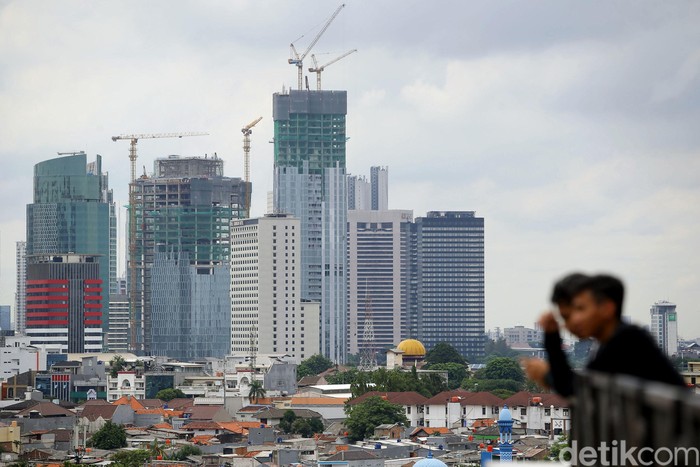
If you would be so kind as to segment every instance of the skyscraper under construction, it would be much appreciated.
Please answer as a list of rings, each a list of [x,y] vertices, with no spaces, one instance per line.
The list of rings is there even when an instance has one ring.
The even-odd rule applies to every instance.
[[[321,353],[338,363],[344,362],[346,355],[346,224],[347,220],[346,171],[346,131],[347,93],[343,91],[316,91],[290,90],[273,96],[274,139],[274,209],[276,213],[287,213],[299,218],[301,222],[301,300],[319,301],[321,305]]]
[[[154,176],[138,178],[133,185],[133,216],[136,225],[130,231],[135,234],[130,240],[129,250],[130,338],[134,350],[147,354],[165,355],[185,360],[224,355],[229,351],[230,333],[230,298],[229,294],[230,220],[243,217],[245,196],[249,196],[251,185],[240,179],[223,176],[223,160],[216,157],[208,158],[170,156],[155,161]]]

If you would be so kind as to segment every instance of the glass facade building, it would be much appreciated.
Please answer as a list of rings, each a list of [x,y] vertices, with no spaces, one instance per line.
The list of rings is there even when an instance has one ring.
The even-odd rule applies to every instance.
[[[101,173],[101,156],[97,155],[95,161],[88,164],[86,154],[81,152],[37,163],[34,168],[34,184],[33,203],[27,206],[27,232],[26,247],[27,267],[37,255],[83,254],[97,256],[99,264],[99,276],[105,288],[111,287],[111,280],[116,284],[116,229],[110,229],[110,223],[116,224],[116,220],[111,217],[114,210],[111,191],[107,184],[107,176]],[[102,333],[108,332],[108,293],[101,293]],[[110,269],[114,264],[114,277],[111,278]]]
[[[335,362],[344,363],[346,356],[346,242],[347,215],[346,142],[347,93],[343,91],[291,91],[273,95],[274,143],[274,179],[273,200],[274,212],[278,214],[291,214],[301,220],[301,299],[321,302],[321,353]]]
[[[129,231],[135,236],[130,240],[129,269],[130,319],[133,330],[130,334],[133,349],[146,354],[169,355],[164,335],[172,336],[174,331],[166,317],[168,309],[160,300],[166,300],[171,306],[177,297],[177,309],[172,308],[172,318],[179,318],[190,312],[189,323],[193,324],[198,319],[199,305],[193,305],[195,300],[203,300],[201,307],[225,299],[226,318],[224,323],[228,342],[230,317],[229,277],[228,268],[230,256],[230,225],[232,220],[240,218],[244,212],[243,201],[251,186],[239,178],[223,177],[223,160],[216,158],[183,158],[172,156],[155,161],[155,177],[137,179],[132,186],[135,227]],[[190,355],[189,359],[211,356],[211,345],[217,345],[210,341],[201,348],[175,349]],[[176,274],[171,278],[189,291],[185,296],[166,294],[174,293],[169,284],[163,283],[163,274]],[[160,261],[174,261],[179,266],[169,273],[164,267],[155,267],[157,253],[175,254],[174,259],[162,256]],[[224,296],[210,297],[198,293],[208,287]],[[218,286],[222,274],[226,274],[224,290]],[[185,333],[191,332],[186,328],[179,327]],[[166,329],[154,329],[162,324]]]
[[[431,211],[425,217],[417,218],[412,226],[411,243],[409,254],[410,271],[406,295],[409,301],[409,337],[420,340],[428,350],[441,342],[448,342],[462,355],[468,358],[481,357],[484,353],[485,313],[484,272],[484,218],[476,217],[474,211],[449,211],[445,212]]]

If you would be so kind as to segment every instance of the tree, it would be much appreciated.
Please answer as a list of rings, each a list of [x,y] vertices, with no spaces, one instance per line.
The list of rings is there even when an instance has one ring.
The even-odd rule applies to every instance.
[[[296,433],[306,438],[311,437],[315,433],[319,433],[323,432],[324,427],[322,422],[317,418],[304,419],[302,418],[297,418],[292,425],[292,433]]]
[[[166,388],[161,390],[156,394],[156,398],[164,401],[168,401],[172,400],[176,398],[187,398],[186,394],[179,389],[170,388]]]
[[[141,467],[148,464],[151,457],[150,451],[143,449],[136,449],[138,450],[126,451],[119,451],[112,455],[111,459],[114,463],[111,466],[118,467]]]
[[[446,342],[440,342],[428,352],[425,356],[425,361],[430,365],[438,363],[458,363],[461,365],[466,365],[467,361],[460,354],[456,349]]]
[[[347,415],[345,424],[349,431],[349,437],[352,443],[366,438],[372,436],[376,427],[382,424],[387,424],[402,423],[407,426],[408,422],[402,406],[393,404],[379,397],[375,396],[367,399],[361,403],[354,405],[347,405],[345,410]]]
[[[258,403],[259,398],[264,398],[266,395],[266,391],[263,386],[262,382],[255,380],[251,382],[249,388],[248,399],[250,403]]]
[[[447,385],[449,390],[458,388],[462,382],[468,375],[468,370],[466,366],[458,363],[439,363],[430,365],[429,370],[438,370],[447,371],[448,375],[448,381]]]
[[[501,337],[496,340],[487,339],[485,347],[485,354],[487,358],[494,357],[517,357],[517,352],[510,348],[507,344],[506,339]]]
[[[126,366],[126,362],[121,356],[117,354],[110,362],[110,375],[112,378],[116,378],[119,371],[122,371]]]
[[[303,360],[297,368],[297,375],[299,379],[305,376],[315,376],[334,366],[333,362],[329,359],[319,354],[315,354],[305,360]]]
[[[115,424],[108,420],[102,428],[92,435],[89,442],[90,445],[99,449],[108,450],[119,448],[126,447],[126,434],[123,426]]]
[[[522,383],[526,379],[518,361],[512,358],[502,357],[496,357],[490,359],[487,363],[485,368],[478,372],[477,377],[481,379],[510,379]]]
[[[181,448],[173,455],[173,459],[179,461],[184,461],[187,457],[192,456],[197,456],[202,454],[201,448],[191,445],[186,445]]]
[[[297,418],[296,414],[291,410],[286,410],[278,426],[282,430],[287,434],[292,433],[292,426],[294,422]]]

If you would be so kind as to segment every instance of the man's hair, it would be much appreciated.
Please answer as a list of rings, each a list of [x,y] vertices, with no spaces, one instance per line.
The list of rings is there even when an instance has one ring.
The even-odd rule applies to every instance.
[[[578,292],[589,290],[596,301],[600,302],[605,300],[609,300],[613,302],[616,308],[616,317],[621,320],[624,296],[624,285],[621,280],[613,276],[604,274],[600,274],[589,277],[584,283],[580,285]]]
[[[554,286],[551,297],[551,302],[560,305],[570,305],[574,296],[579,292],[582,285],[588,281],[590,277],[584,274],[578,272],[569,274],[557,281]]]

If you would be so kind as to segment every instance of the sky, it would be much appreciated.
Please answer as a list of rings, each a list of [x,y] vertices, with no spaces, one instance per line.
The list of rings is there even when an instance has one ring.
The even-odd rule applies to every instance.
[[[472,210],[485,219],[486,291],[486,327],[531,326],[546,306],[552,282],[569,271],[608,272],[622,276],[627,286],[625,313],[635,322],[649,324],[649,307],[659,299],[677,303],[680,337],[700,338],[700,2],[491,0],[479,1],[349,0],[304,61],[307,69],[313,52],[321,65],[354,48],[359,51],[329,66],[322,74],[323,88],[348,90],[347,167],[350,174],[367,175],[373,164],[389,167],[389,208],[411,209],[417,218],[432,210]],[[302,53],[340,3],[305,0],[6,1],[0,0],[0,273],[0,304],[15,303],[15,242],[25,239],[26,204],[31,203],[33,165],[63,152],[84,150],[92,161],[100,153],[118,204],[126,205],[129,175],[128,141],[112,142],[113,135],[139,133],[208,132],[210,136],[140,140],[137,173],[152,172],[156,157],[217,155],[225,161],[225,176],[243,176],[242,127],[262,115],[251,137],[252,214],[265,214],[267,192],[272,190],[273,154],[272,94],[296,86],[296,68],[288,63],[291,41]]]

